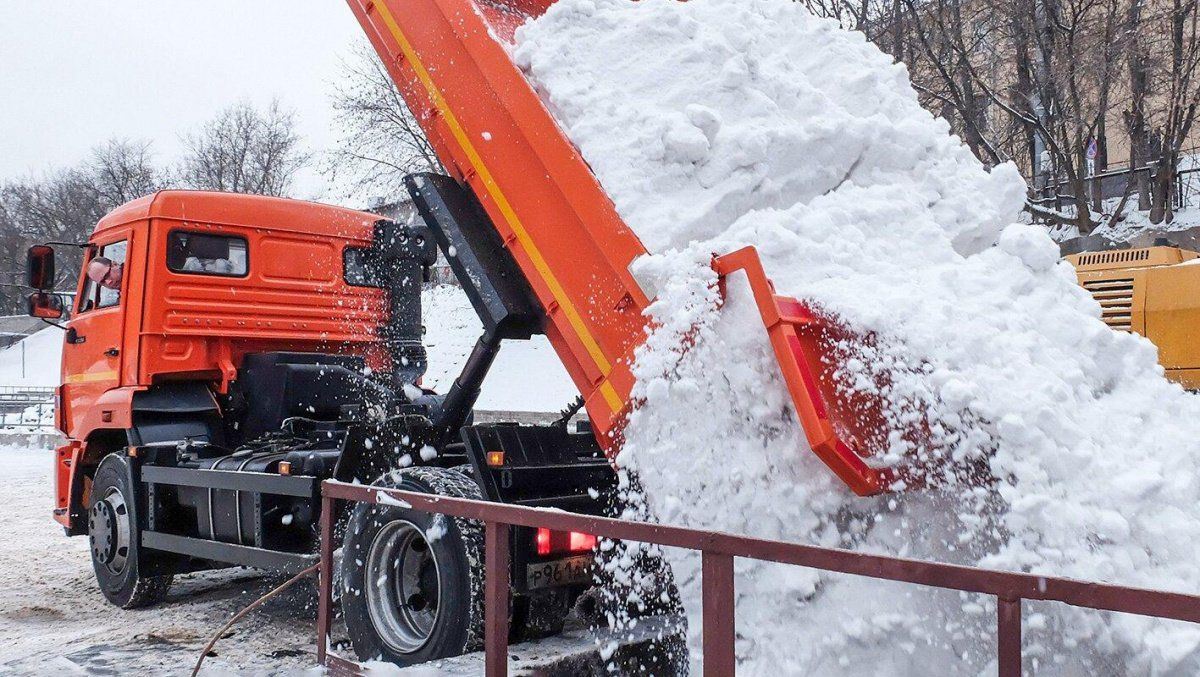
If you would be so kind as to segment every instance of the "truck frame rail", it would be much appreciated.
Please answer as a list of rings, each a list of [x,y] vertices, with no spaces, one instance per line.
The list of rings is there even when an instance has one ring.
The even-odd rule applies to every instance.
[[[509,579],[508,535],[512,526],[543,527],[554,530],[587,532],[604,538],[643,542],[698,551],[702,554],[703,660],[705,675],[732,675],[736,673],[734,557],[741,557],[996,597],[998,674],[1002,677],[1020,677],[1022,670],[1022,600],[1053,601],[1084,608],[1200,623],[1200,596],[1049,576],[995,570],[855,552],[684,527],[615,519],[350,484],[330,480],[321,484],[322,505],[317,660],[336,674],[357,672],[357,665],[330,652],[328,642],[332,611],[332,584],[334,509],[337,501],[384,503],[398,499],[422,511],[482,521],[485,525],[486,570],[485,611],[485,673],[490,677],[507,675],[508,621],[506,614]]]

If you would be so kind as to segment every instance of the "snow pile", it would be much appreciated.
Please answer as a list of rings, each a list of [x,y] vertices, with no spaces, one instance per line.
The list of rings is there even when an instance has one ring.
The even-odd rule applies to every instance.
[[[786,0],[559,0],[544,17],[520,29],[513,54],[651,254],[634,271],[657,296],[651,312],[659,326],[636,364],[642,406],[632,417],[621,464],[639,471],[651,509],[663,521],[953,561],[1199,592],[1200,401],[1164,380],[1148,341],[1109,330],[1043,230],[1015,223],[1025,189],[1013,166],[985,171],[947,127],[919,106],[904,69],[864,40]],[[738,649],[744,673],[907,673],[930,667],[976,674],[993,660],[993,600],[739,561]],[[891,460],[903,462],[918,454],[944,456],[960,470],[983,465],[998,482],[967,487],[960,475],[938,478],[950,488],[867,500],[852,497],[804,447],[757,315],[745,291],[732,283],[729,303],[718,313],[709,256],[756,244],[779,291],[811,301],[876,342],[849,346],[845,383],[869,389],[886,373],[892,382],[882,393],[898,426],[929,421],[930,438],[917,446],[896,435]],[[1178,665],[1200,646],[1200,631],[1190,626],[1027,604],[1026,656],[1043,669],[1107,672],[1123,665],[1158,670]],[[672,563],[684,588],[695,591],[698,563],[682,557]],[[695,335],[694,347],[681,352],[682,335]]]
[[[1176,210],[1170,223],[1153,224],[1150,220],[1148,211],[1138,211],[1130,204],[1115,223],[1110,218],[1120,202],[1119,197],[1104,201],[1102,224],[1090,233],[1089,237],[1101,238],[1113,243],[1128,243],[1133,247],[1152,246],[1163,238],[1173,245],[1188,248],[1196,248],[1200,237],[1200,207],[1190,206]],[[1072,225],[1057,225],[1049,227],[1050,236],[1057,242],[1064,243],[1080,236],[1078,228]]]
[[[60,380],[60,364],[63,341],[63,331],[57,328],[47,327],[0,351],[0,386],[31,387],[53,387],[58,385]]]

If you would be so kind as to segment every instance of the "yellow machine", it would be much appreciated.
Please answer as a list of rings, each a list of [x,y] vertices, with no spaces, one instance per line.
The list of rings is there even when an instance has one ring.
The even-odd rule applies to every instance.
[[[1078,253],[1065,257],[1076,269],[1080,284],[1102,305],[1104,321],[1113,328],[1135,332],[1149,338],[1159,348],[1159,360],[1165,369],[1167,377],[1192,390],[1200,390],[1200,253],[1169,246],[1157,246],[1147,248]]]

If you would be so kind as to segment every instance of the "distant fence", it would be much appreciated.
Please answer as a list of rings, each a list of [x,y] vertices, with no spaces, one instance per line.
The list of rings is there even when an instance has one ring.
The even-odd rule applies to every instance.
[[[0,433],[53,433],[55,429],[55,389],[51,387],[28,387],[0,386]]]
[[[1153,182],[1157,175],[1156,168],[1150,165],[1136,168],[1120,168],[1092,175],[1084,178],[1089,193],[1087,201],[1092,202],[1098,190],[1102,201],[1123,197],[1128,187],[1132,206],[1137,204],[1137,187],[1128,185],[1144,174],[1148,182]],[[1177,210],[1186,207],[1200,206],[1200,167],[1178,169],[1172,194],[1172,207]],[[1040,207],[1060,212],[1065,208],[1073,208],[1075,197],[1072,192],[1072,186],[1065,180],[1051,182],[1035,190],[1036,198],[1030,201]]]

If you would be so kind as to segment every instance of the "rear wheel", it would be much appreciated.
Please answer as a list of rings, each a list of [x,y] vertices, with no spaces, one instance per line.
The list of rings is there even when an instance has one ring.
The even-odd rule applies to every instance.
[[[103,459],[94,477],[89,503],[88,522],[89,542],[93,566],[101,592],[109,602],[124,609],[153,605],[164,598],[171,581],[171,576],[141,576],[139,569],[140,536],[130,470],[125,455],[113,453]]]
[[[483,579],[484,561],[483,528],[479,522],[426,513],[398,504],[358,504],[354,508],[347,526],[342,559],[342,606],[351,641],[360,660],[383,659],[403,666],[474,651],[483,644]],[[481,499],[477,484],[457,471],[423,466],[396,471],[376,481],[375,485],[445,496]]]

